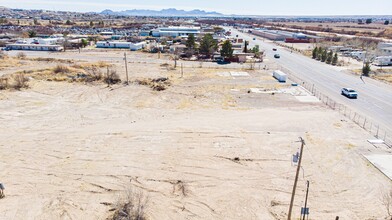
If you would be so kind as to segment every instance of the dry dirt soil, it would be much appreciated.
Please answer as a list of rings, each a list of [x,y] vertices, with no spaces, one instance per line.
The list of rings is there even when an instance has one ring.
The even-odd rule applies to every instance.
[[[0,200],[0,219],[105,219],[111,216],[118,200],[129,188],[142,193],[148,198],[146,213],[148,219],[286,219],[296,168],[291,161],[291,156],[297,152],[300,145],[298,137],[303,137],[306,143],[294,206],[293,217],[300,218],[300,207],[304,205],[306,180],[310,181],[308,204],[310,211],[309,219],[335,219],[336,215],[343,219],[384,219],[387,211],[381,202],[382,192],[392,186],[391,181],[370,164],[361,154],[374,148],[365,141],[372,136],[346,118],[318,103],[302,103],[290,94],[280,93],[248,93],[250,87],[268,91],[289,87],[275,82],[268,71],[260,70],[246,71],[251,75],[240,77],[225,76],[222,72],[243,70],[216,67],[200,68],[185,63],[184,77],[180,78],[180,70],[161,65],[162,61],[149,57],[146,62],[132,63],[130,80],[146,78],[168,77],[171,85],[164,91],[154,91],[149,86],[132,83],[128,86],[118,85],[108,88],[102,83],[82,83],[52,82],[31,79],[29,83],[30,88],[19,91],[0,91],[0,182],[4,183],[6,197]],[[122,69],[121,54],[116,54],[120,61],[114,63],[118,70]],[[144,57],[140,52],[129,56]]]

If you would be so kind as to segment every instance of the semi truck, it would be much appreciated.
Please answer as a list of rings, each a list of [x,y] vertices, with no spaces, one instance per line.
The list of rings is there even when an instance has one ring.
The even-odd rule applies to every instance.
[[[273,70],[273,77],[275,78],[280,82],[285,83],[287,78],[287,75],[283,72],[279,70],[275,70],[274,72]]]

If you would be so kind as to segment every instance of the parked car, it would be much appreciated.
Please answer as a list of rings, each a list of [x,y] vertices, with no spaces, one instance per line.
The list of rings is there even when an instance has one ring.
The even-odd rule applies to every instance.
[[[349,98],[357,99],[358,95],[358,93],[354,90],[350,88],[342,88],[341,93],[341,95],[343,95]]]
[[[279,54],[275,54],[274,57],[275,58],[280,58],[280,55]]]
[[[277,49],[275,48],[271,49],[274,51],[277,51]]]
[[[256,38],[253,38],[253,40],[256,40]]]

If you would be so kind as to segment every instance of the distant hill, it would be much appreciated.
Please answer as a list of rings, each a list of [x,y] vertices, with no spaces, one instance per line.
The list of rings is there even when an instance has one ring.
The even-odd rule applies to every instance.
[[[159,11],[155,10],[145,10],[141,9],[141,10],[136,9],[130,10],[121,11],[115,12],[117,11],[108,10],[108,9],[101,12],[100,14],[109,15],[117,15],[136,16],[160,16],[175,17],[196,16],[194,17],[207,16],[222,16],[223,14],[216,12],[207,12],[203,10],[198,10],[198,9],[190,11],[180,10],[178,10],[174,8],[170,8],[168,9],[163,9]]]

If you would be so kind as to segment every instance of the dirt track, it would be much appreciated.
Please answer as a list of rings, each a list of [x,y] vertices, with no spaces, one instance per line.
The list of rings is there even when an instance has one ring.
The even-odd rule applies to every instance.
[[[303,172],[300,177],[293,215],[299,217],[300,207],[304,200],[306,179],[310,181],[309,207],[311,212],[310,219],[334,219],[336,215],[344,219],[382,219],[386,214],[385,208],[380,204],[381,190],[392,186],[390,181],[361,157],[360,152],[374,148],[365,141],[370,135],[340,115],[317,103],[301,103],[289,94],[256,94],[247,92],[250,87],[281,88],[265,71],[249,71],[250,77],[219,77],[220,69],[188,69],[185,78],[179,78],[179,70],[168,71],[156,64],[145,71],[145,64],[134,64],[132,77],[146,77],[169,76],[173,85],[166,90],[158,93],[143,85],[115,86],[110,90],[103,85],[56,82],[31,81],[29,90],[0,92],[0,149],[1,153],[0,170],[0,181],[6,185],[6,197],[0,200],[0,219],[104,219],[111,214],[109,210],[126,188],[130,186],[141,191],[149,197],[148,216],[152,219],[285,219],[296,167],[291,165],[291,156],[299,148],[298,137],[302,136],[307,144],[304,151]],[[185,185],[185,193],[177,188],[179,181]]]

